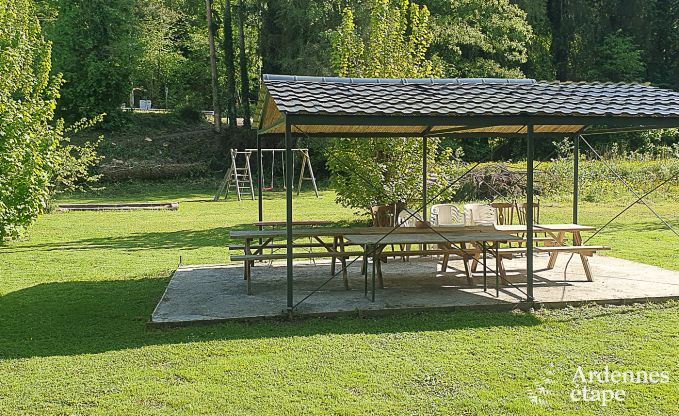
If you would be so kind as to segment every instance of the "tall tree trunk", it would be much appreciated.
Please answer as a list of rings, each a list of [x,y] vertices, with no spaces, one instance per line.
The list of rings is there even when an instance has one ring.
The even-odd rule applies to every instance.
[[[548,0],[547,4],[548,12],[552,30],[551,53],[556,72],[556,79],[563,81],[568,80],[569,76],[568,54],[569,34],[567,30],[566,18],[568,3],[564,4],[564,0]]]
[[[225,54],[225,61],[227,76],[227,112],[228,122],[230,127],[236,127],[236,117],[235,74],[235,65],[232,24],[231,0],[225,0],[223,24],[224,36],[224,41],[223,45]]]
[[[262,74],[279,74],[284,73],[281,62],[282,34],[284,31],[281,20],[279,16],[283,6],[281,0],[265,0],[265,6],[262,12],[262,27],[260,37],[260,49],[262,60]]]
[[[251,126],[250,115],[249,92],[249,86],[248,69],[245,50],[244,21],[245,17],[243,0],[239,0],[238,9],[238,25],[239,47],[240,72],[241,84],[241,100],[244,120],[243,125],[244,127],[249,129]]]
[[[214,130],[218,133],[221,129],[221,115],[219,103],[219,96],[217,76],[216,53],[214,39],[214,28],[212,20],[212,0],[206,0],[206,15],[208,26],[208,38],[210,51],[211,81],[213,101],[214,121]]]

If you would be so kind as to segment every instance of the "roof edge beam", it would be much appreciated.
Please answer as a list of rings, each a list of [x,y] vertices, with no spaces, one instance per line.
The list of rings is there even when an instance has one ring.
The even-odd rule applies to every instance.
[[[358,115],[323,115],[301,114],[288,114],[288,118],[292,124],[309,125],[398,126],[407,126],[466,125],[472,127],[482,127],[487,126],[532,124],[537,125],[577,125],[619,127],[637,127],[641,126],[655,128],[665,128],[669,126],[675,126],[679,124],[679,117],[625,117],[603,116],[452,116],[438,116],[420,115],[398,116]]]

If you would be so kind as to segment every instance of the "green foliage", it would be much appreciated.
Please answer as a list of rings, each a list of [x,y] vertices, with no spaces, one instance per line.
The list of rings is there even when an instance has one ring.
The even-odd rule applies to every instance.
[[[645,72],[645,66],[641,56],[641,51],[635,43],[632,37],[624,34],[621,30],[606,36],[602,44],[597,50],[598,60],[598,64],[590,73],[589,77],[600,81],[623,82],[641,81]]]
[[[55,158],[58,162],[55,166],[50,182],[49,188],[52,195],[65,192],[81,191],[89,189],[91,185],[99,180],[101,175],[91,173],[103,158],[97,152],[97,148],[104,136],[99,136],[96,142],[86,141],[78,145],[72,145],[70,137],[62,137],[55,153]],[[89,128],[101,122],[104,116],[103,114],[92,119],[83,119],[63,130],[65,135],[72,135]]]
[[[512,4],[507,0],[488,1],[484,0],[462,0],[458,1],[438,0],[428,0],[424,2],[432,10],[432,27],[434,38],[431,51],[439,56],[444,63],[444,75],[450,77],[523,77],[519,66],[527,61],[528,47],[532,38],[532,30],[526,19],[526,13],[517,6]]]
[[[62,130],[61,124],[54,126],[50,124],[53,118],[61,80],[59,76],[50,77],[50,44],[43,39],[38,21],[28,0],[16,0],[0,8],[0,156],[0,241],[6,238],[17,237],[46,208],[49,195],[48,184],[57,162],[56,154]]]
[[[373,0],[367,35],[362,38],[360,29],[355,25],[353,11],[348,7],[344,10],[341,24],[331,37],[333,46],[333,63],[339,76],[387,77],[416,77],[439,76],[441,68],[438,64],[425,56],[433,38],[429,24],[429,13],[426,8],[406,1]],[[337,200],[345,206],[368,211],[374,205],[408,204],[418,197],[421,187],[422,140],[415,138],[377,138],[369,139],[359,138],[355,139],[336,139],[329,144],[326,153],[328,170],[333,174],[333,183],[337,190]],[[430,140],[428,159],[433,166],[437,151],[437,140]]]
[[[50,196],[59,191],[77,189],[82,182],[93,182],[98,178],[89,174],[89,168],[98,162],[94,144],[85,143],[81,148],[70,145],[67,138],[63,138],[64,128],[61,119],[53,124],[55,108],[61,82],[61,76],[50,76],[51,62],[51,44],[43,39],[40,26],[29,1],[18,0],[7,7],[0,9],[0,155],[0,240],[17,237],[47,208]],[[82,121],[65,132],[85,128],[94,122]]]
[[[58,0],[59,17],[47,27],[47,32],[54,45],[54,70],[63,74],[65,81],[59,105],[61,113],[69,119],[74,120],[84,117],[91,117],[104,113],[110,114],[116,111],[128,98],[132,82],[132,74],[140,54],[140,33],[134,17],[136,0],[120,0],[113,2],[106,0]]]

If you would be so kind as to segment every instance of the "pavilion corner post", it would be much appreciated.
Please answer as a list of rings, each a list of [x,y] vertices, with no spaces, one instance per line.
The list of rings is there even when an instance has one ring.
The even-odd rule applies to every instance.
[[[527,124],[527,172],[526,195],[527,199],[526,208],[526,258],[527,280],[527,301],[531,303],[534,299],[533,292],[533,258],[534,244],[533,240],[534,234],[534,220],[533,216],[534,210],[533,204],[534,194],[534,150],[535,146],[534,139],[534,128],[532,124]]]
[[[580,148],[580,137],[579,135],[574,138],[573,161],[573,207],[572,220],[573,224],[578,224],[578,214],[579,192],[579,170]]]
[[[262,149],[262,139],[258,132],[257,134],[256,140],[257,148],[257,172],[258,190],[258,221],[261,223],[263,220],[263,182],[264,184],[263,176]],[[259,228],[260,232],[263,228],[260,224]]]
[[[288,313],[292,314],[293,306],[293,230],[292,226],[293,214],[293,209],[292,200],[293,196],[292,177],[293,168],[292,151],[292,139],[291,126],[290,122],[286,119],[285,124],[285,153],[286,157],[285,164],[286,170],[285,172],[286,180],[286,256],[287,266],[286,264],[287,278],[287,305]]]
[[[428,139],[424,135],[422,145],[423,154],[422,165],[422,205],[422,218],[425,223],[427,220],[427,185],[428,169],[427,165],[428,143]],[[395,212],[394,215],[398,215]]]

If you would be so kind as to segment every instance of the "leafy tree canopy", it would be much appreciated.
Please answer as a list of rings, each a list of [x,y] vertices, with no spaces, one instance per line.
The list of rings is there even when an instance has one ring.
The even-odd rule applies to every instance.
[[[332,35],[333,53],[333,64],[339,76],[383,77],[420,77],[441,76],[442,69],[438,60],[426,57],[433,38],[430,23],[430,14],[426,7],[407,1],[373,0],[369,22],[363,37],[361,28],[357,27],[352,9],[347,7],[343,11],[341,24]],[[333,140],[326,151],[328,163],[338,195],[338,203],[365,211],[376,205],[407,204],[419,198],[421,190],[422,140],[418,138],[398,138],[348,139]],[[432,162],[437,158],[437,141],[431,138],[427,157]],[[430,163],[435,171],[440,164]]]
[[[47,205],[49,180],[54,167],[54,156],[59,140],[59,129],[50,125],[55,110],[60,78],[50,76],[50,44],[43,39],[38,21],[28,0],[15,0],[0,8],[0,156],[0,240],[18,236],[25,226],[29,225]]]
[[[531,41],[533,32],[526,19],[526,13],[517,6],[512,4],[507,0],[459,0],[455,1],[443,0],[428,0],[423,3],[428,5],[432,13],[431,23],[433,36],[431,52],[439,56],[444,63],[444,75],[450,77],[523,77],[520,66],[526,62],[528,55],[528,46]]]

